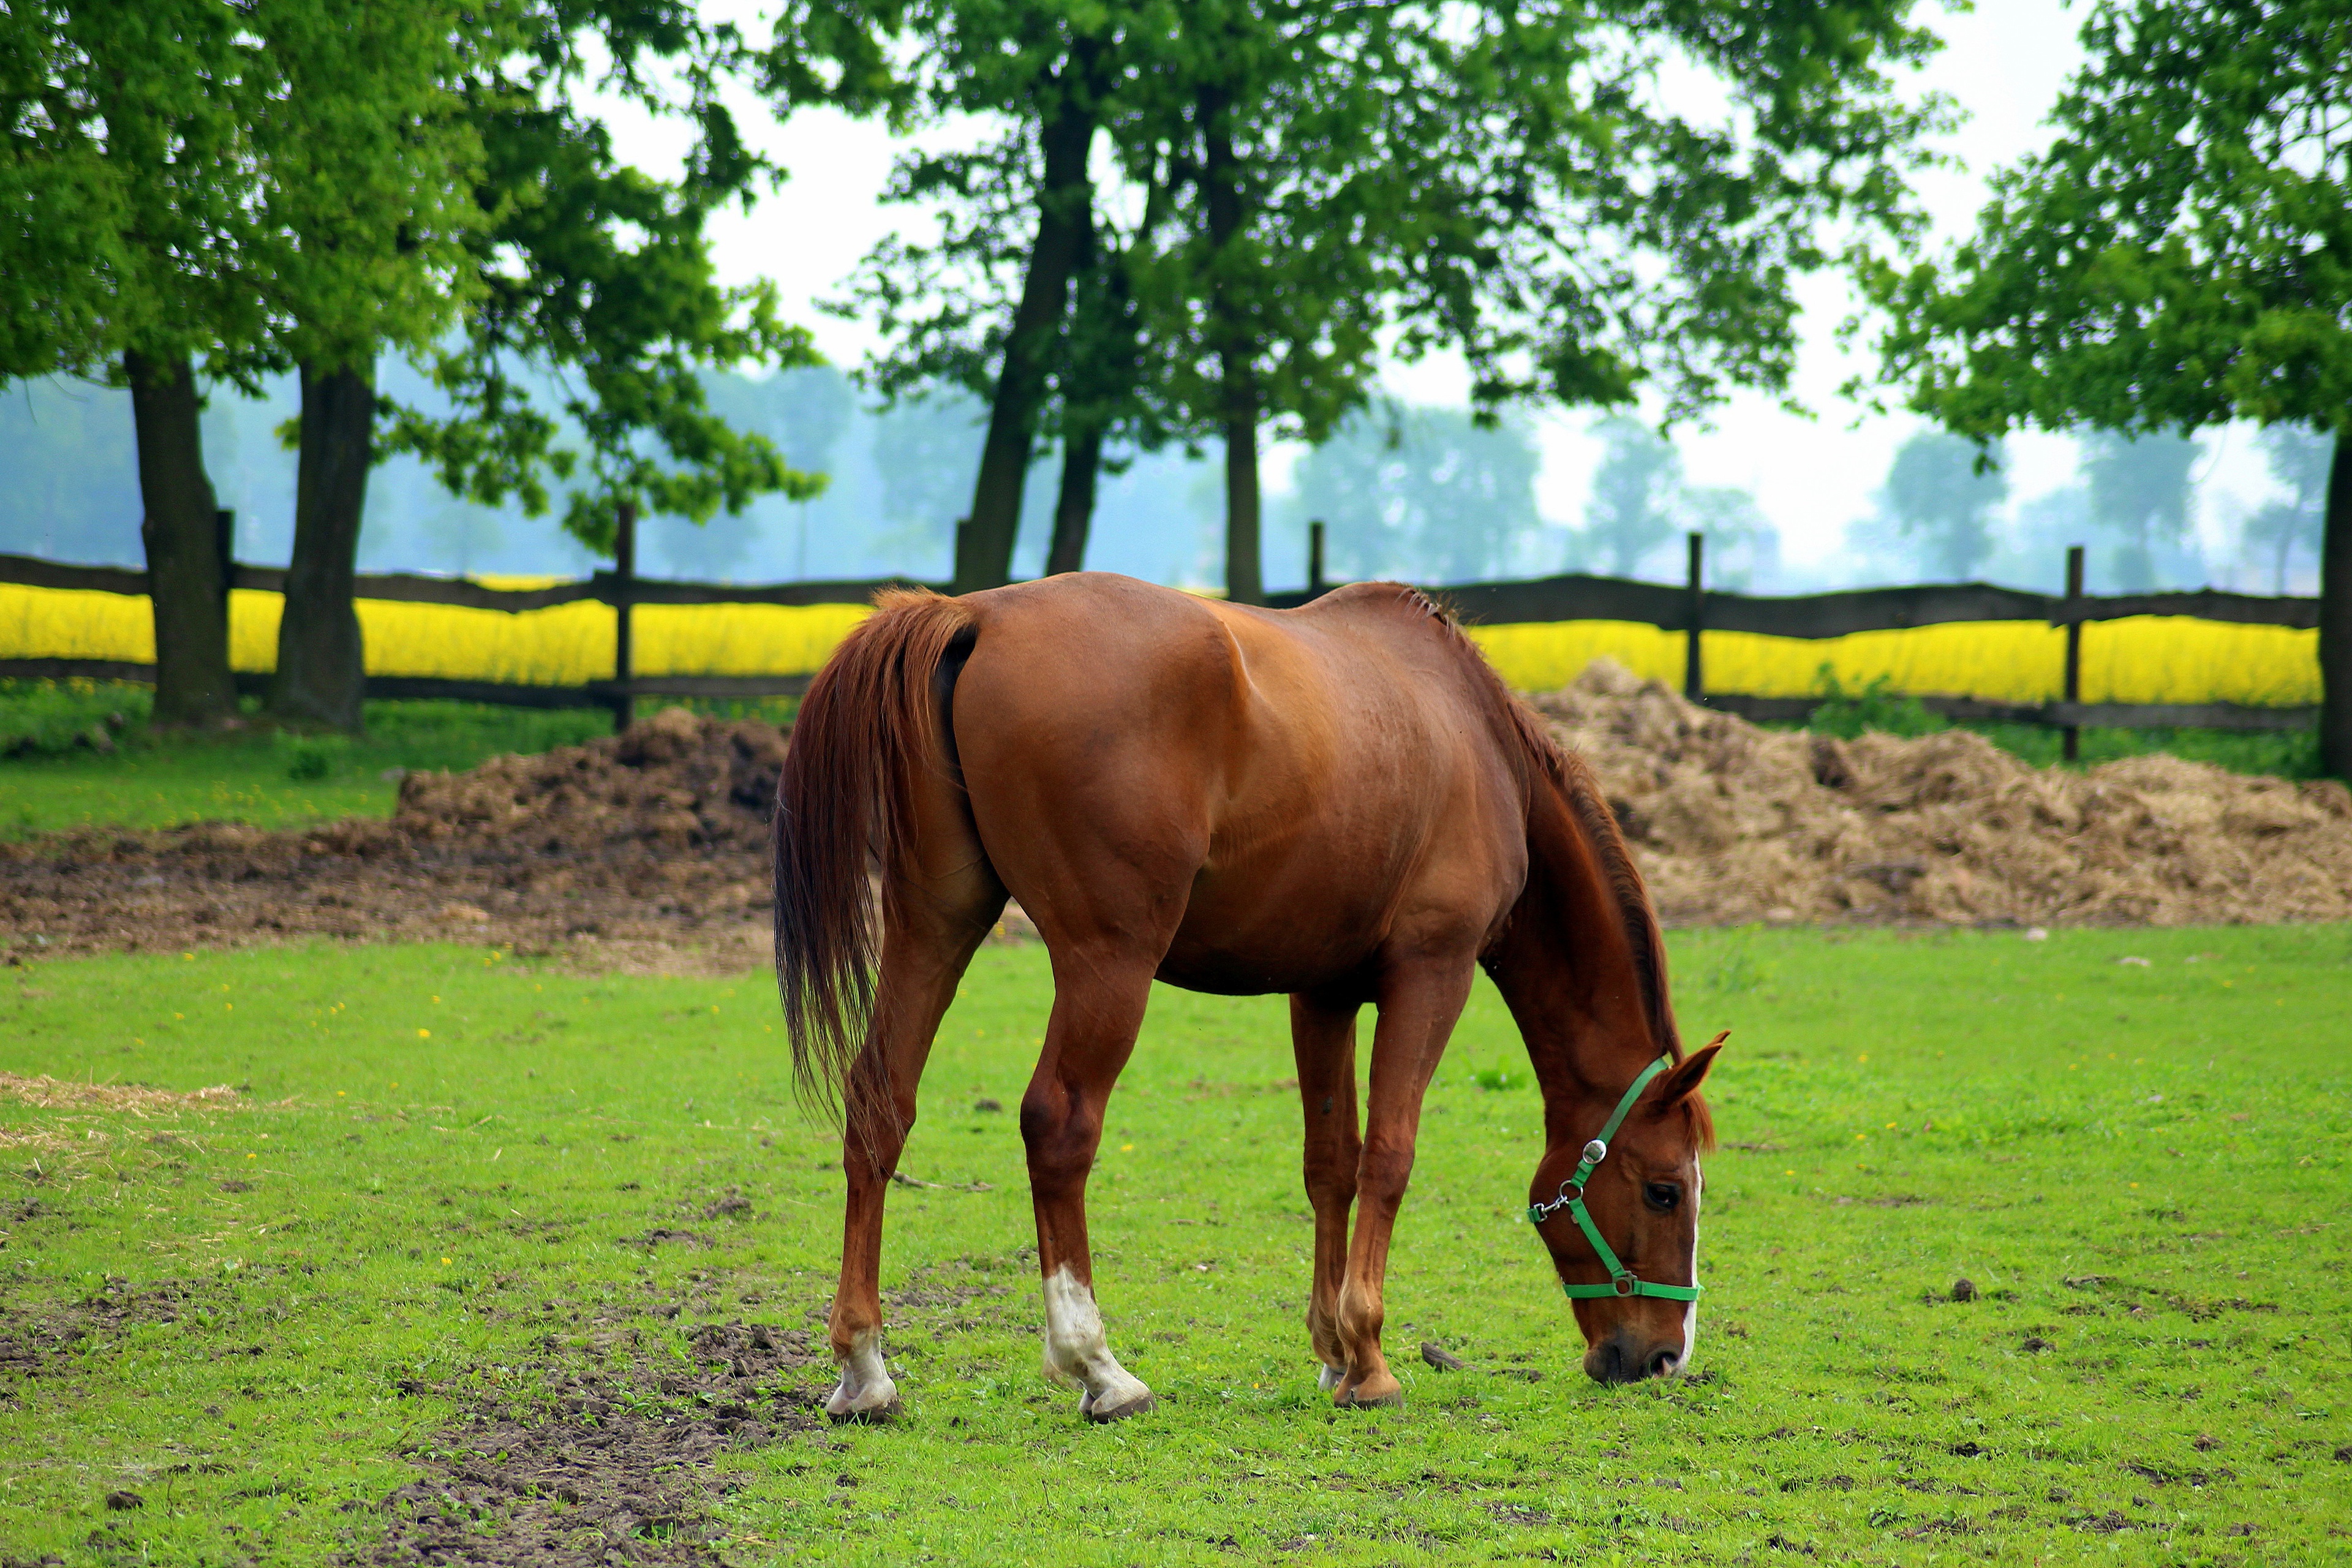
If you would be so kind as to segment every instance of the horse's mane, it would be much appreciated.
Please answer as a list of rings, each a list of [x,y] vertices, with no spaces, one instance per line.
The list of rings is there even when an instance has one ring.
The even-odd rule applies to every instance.
[[[1642,993],[1646,1020],[1660,1048],[1679,1063],[1684,1054],[1665,985],[1666,964],[1662,931],[1639,870],[1633,862],[1613,815],[1589,764],[1557,743],[1540,716],[1507,687],[1477,646],[1465,636],[1454,612],[1423,591],[1405,586],[1400,595],[1434,622],[1472,676],[1474,686],[1487,705],[1496,734],[1524,758],[1537,780],[1549,782],[1566,800],[1614,900]],[[1694,1130],[1703,1142],[1712,1143],[1712,1125],[1702,1102],[1695,1096],[1688,1101],[1697,1121]]]

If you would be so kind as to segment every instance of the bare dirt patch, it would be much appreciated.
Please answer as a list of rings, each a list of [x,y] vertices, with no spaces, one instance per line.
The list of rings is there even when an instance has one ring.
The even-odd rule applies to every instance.
[[[808,1331],[739,1322],[702,1325],[690,1331],[686,1364],[641,1363],[624,1377],[551,1366],[541,1368],[536,1401],[478,1406],[425,1445],[417,1457],[425,1473],[383,1500],[387,1536],[357,1562],[381,1564],[504,1565],[713,1564],[720,1562],[709,1506],[724,1489],[710,1462],[727,1449],[757,1447],[794,1433],[822,1431],[821,1391],[803,1384],[803,1368],[830,1373],[832,1357]]]
[[[118,1336],[135,1324],[175,1322],[191,1299],[190,1287],[170,1282],[135,1289],[127,1280],[110,1277],[97,1291],[75,1304],[36,1308],[0,1303],[0,1404],[14,1404],[19,1381],[59,1376],[73,1371],[73,1361],[92,1342]],[[16,1204],[3,1216],[17,1228],[42,1215],[43,1205],[35,1198]]]
[[[733,971],[760,962],[767,909],[766,824],[785,740],[768,724],[710,721],[671,709],[614,738],[536,755],[497,758],[465,774],[419,773],[404,780],[397,811],[390,821],[352,820],[301,831],[270,833],[234,824],[201,824],[162,832],[87,831],[0,847],[0,938],[18,955],[37,943],[47,953],[239,946],[310,935],[363,941],[457,940],[510,944],[528,953],[607,948],[619,967],[677,967],[680,954],[708,949],[714,966]]]
[[[2175,925],[2352,920],[2352,795],[2341,784],[2248,776],[2157,754],[2076,772],[2031,767],[1971,731],[1951,731],[1910,740],[1874,732],[1850,742],[1801,731],[1772,731],[1692,703],[1603,659],[1569,687],[1534,701],[1600,776],[1664,919],[1687,924],[1759,921]]]

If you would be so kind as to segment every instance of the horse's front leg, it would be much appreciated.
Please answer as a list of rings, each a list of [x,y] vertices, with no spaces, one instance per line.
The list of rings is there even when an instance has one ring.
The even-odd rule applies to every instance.
[[[1080,1414],[1097,1423],[1120,1419],[1152,1408],[1153,1395],[1111,1352],[1095,1298],[1085,1203],[1086,1184],[1098,1148],[1107,1102],[1142,1023],[1151,978],[1150,968],[1104,961],[1099,954],[1076,955],[1069,963],[1055,952],[1055,996],[1044,1051],[1022,1105],[1021,1117],[1036,1220],[1045,1310],[1044,1364],[1047,1377],[1081,1392]]]
[[[1349,1212],[1355,1198],[1361,1148],[1355,1075],[1355,1020],[1358,1004],[1295,994],[1290,999],[1295,1058],[1304,1120],[1303,1179],[1316,1224],[1312,1279],[1307,1318],[1312,1349],[1321,1365],[1319,1386],[1329,1391],[1343,1382],[1348,1363],[1338,1331],[1337,1305],[1347,1267]]]
[[[1381,983],[1370,1079],[1370,1102],[1358,1172],[1356,1223],[1337,1304],[1338,1332],[1347,1368],[1333,1398],[1340,1405],[1402,1405],[1402,1387],[1387,1365],[1381,1339],[1384,1320],[1384,1275],[1394,1226],[1412,1166],[1418,1123],[1425,1091],[1467,996],[1475,962],[1467,952],[1454,960],[1422,954],[1391,965]]]
[[[940,1021],[954,996],[957,983],[988,926],[966,921],[891,923],[886,932],[868,1037],[845,1086],[844,1166],[846,1188],[841,1273],[827,1327],[840,1377],[825,1408],[835,1421],[887,1419],[900,1405],[885,1362],[878,1281],[886,1196],[917,1114],[917,1089]]]

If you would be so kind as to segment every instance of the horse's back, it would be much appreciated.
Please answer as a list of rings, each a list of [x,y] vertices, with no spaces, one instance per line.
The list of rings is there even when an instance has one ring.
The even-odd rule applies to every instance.
[[[999,874],[1046,931],[1171,926],[1167,977],[1215,991],[1297,990],[1359,963],[1404,921],[1497,920],[1525,871],[1517,781],[1495,730],[1486,675],[1417,594],[1385,584],[1346,588],[1297,612],[1234,607],[1111,574],[1079,573],[970,596],[977,637],[952,697],[955,743],[982,840]]]

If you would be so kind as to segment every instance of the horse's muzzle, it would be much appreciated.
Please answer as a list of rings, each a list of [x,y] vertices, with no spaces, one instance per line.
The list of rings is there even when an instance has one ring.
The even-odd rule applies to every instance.
[[[1655,1377],[1671,1376],[1681,1370],[1685,1348],[1676,1342],[1657,1343],[1620,1330],[1591,1347],[1583,1360],[1583,1369],[1591,1379],[1603,1384],[1630,1384]]]

